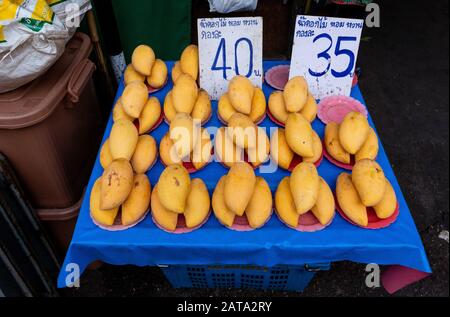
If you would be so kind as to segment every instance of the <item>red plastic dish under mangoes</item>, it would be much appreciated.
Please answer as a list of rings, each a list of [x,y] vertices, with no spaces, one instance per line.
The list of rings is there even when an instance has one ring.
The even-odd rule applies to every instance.
[[[330,225],[334,218],[334,215],[333,217],[327,224],[323,225],[322,225],[312,212],[310,211],[302,215],[299,215],[297,227],[294,227],[284,222],[282,218],[280,216],[277,210],[275,208],[275,212],[280,221],[290,228],[301,232],[313,232],[321,230],[325,228]]]
[[[323,154],[326,158],[329,161],[333,164],[341,168],[351,171],[356,162],[355,161],[355,157],[354,155],[350,155],[350,164],[346,164],[339,161],[333,158],[327,151],[325,145],[324,141],[323,144]]]
[[[146,132],[144,133],[149,133],[153,131],[157,128],[158,128],[160,124],[161,124],[163,120],[163,116],[162,111],[160,115],[160,116],[153,126]],[[134,118],[133,123],[139,132],[139,120]]]
[[[186,227],[186,222],[185,218],[183,214],[178,214],[176,229],[173,231],[168,230],[156,222],[152,214],[152,219],[155,225],[160,229],[166,232],[174,234],[179,234],[188,233],[193,231],[199,228],[205,224],[208,220],[211,214],[210,210],[208,214],[205,218],[198,226],[191,228]]]
[[[128,225],[122,225],[121,222],[121,211],[120,209],[115,219],[113,224],[109,226],[98,223],[92,216],[90,212],[90,216],[94,224],[101,228],[102,229],[109,231],[122,231],[130,228],[133,227],[143,220],[146,216],[149,211],[149,208],[140,218],[133,223]]]

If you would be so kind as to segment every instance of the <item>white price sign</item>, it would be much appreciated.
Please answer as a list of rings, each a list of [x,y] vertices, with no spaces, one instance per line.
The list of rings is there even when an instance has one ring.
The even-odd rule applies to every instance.
[[[360,19],[351,19],[308,16],[297,16],[291,62],[289,78],[296,76],[304,76],[308,82],[310,90],[316,99],[320,99],[326,96],[333,95],[350,95],[351,88],[354,74],[360,39],[364,21]]]
[[[229,80],[237,75],[246,76],[256,86],[261,87],[263,78],[262,59],[262,33],[263,21],[261,17],[237,17],[235,18],[224,18],[198,19],[198,33],[199,55],[200,79],[200,87],[206,90],[213,100],[218,100],[227,90]]]

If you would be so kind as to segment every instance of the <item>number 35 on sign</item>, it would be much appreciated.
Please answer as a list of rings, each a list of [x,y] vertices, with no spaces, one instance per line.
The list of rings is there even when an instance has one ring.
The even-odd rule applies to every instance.
[[[224,18],[198,19],[198,32],[200,75],[200,87],[206,90],[214,101],[219,99],[227,90],[229,80],[237,75],[246,76],[256,86],[261,87],[263,75],[262,62],[262,32],[263,22],[261,17],[238,17],[234,18]]]
[[[364,22],[359,19],[350,19],[308,16],[297,16],[295,31],[289,78],[296,76],[304,76],[309,84],[310,91],[316,99],[320,99],[326,96],[333,95],[350,95],[355,68],[361,34]]]

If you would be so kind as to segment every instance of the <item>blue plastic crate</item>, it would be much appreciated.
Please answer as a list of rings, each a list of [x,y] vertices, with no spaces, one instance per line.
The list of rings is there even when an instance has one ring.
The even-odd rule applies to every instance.
[[[329,269],[330,265],[328,262],[324,264],[320,264],[297,266],[284,266],[268,267],[254,266],[232,265],[208,265],[186,266],[159,266],[166,277],[174,288],[230,288],[249,289],[291,291],[302,291],[309,283],[317,271]]]

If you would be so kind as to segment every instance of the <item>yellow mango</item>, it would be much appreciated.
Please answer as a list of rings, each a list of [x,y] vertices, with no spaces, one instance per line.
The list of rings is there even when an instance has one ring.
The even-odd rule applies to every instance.
[[[286,84],[284,88],[283,94],[285,107],[288,112],[297,112],[301,111],[306,103],[308,94],[308,86],[306,81],[304,77],[300,76],[295,76],[289,80]]]
[[[270,153],[271,157],[277,164],[279,166],[285,169],[288,169],[291,163],[294,156],[294,152],[290,148],[287,143],[285,134],[285,130],[281,128],[277,128],[273,134],[270,141]]]
[[[212,144],[209,133],[206,129],[202,128],[201,131],[200,139],[197,143],[191,155],[191,161],[193,165],[196,169],[200,169],[206,165],[210,161],[211,157]]]
[[[249,79],[243,76],[239,75],[234,77],[229,81],[228,90],[228,96],[231,103],[234,109],[243,114],[248,115],[250,114],[252,106],[252,101],[254,93],[254,87]]]
[[[223,175],[219,180],[214,190],[212,197],[212,205],[213,211],[215,215],[219,222],[229,227],[233,226],[234,219],[236,215],[226,206],[224,198],[224,191],[226,175]]]
[[[174,212],[179,213],[183,213],[185,209],[187,194],[188,196],[190,185],[190,177],[188,171],[181,165],[176,164],[174,165],[170,165],[165,168],[161,174],[158,183],[158,196],[160,200],[162,205],[167,209]]]
[[[289,114],[285,124],[285,130],[286,140],[290,148],[297,154],[305,158],[311,157],[314,155],[313,142],[313,130],[309,121],[306,120],[300,113],[296,113]]]
[[[101,180],[101,190],[100,209],[111,209],[120,206],[127,198],[132,188],[133,180],[133,171],[131,165],[128,160],[122,159],[117,159],[110,163],[108,167],[103,172]]]
[[[220,119],[226,123],[228,123],[229,118],[237,111],[232,106],[227,93],[225,93],[225,94],[221,96],[218,102],[218,115]]]
[[[112,158],[115,159],[123,158],[127,160],[130,160],[134,152],[138,139],[138,132],[134,124],[130,120],[122,119],[115,122],[112,127],[109,138],[109,145]]]
[[[227,134],[233,141],[237,146],[245,149],[250,148],[254,148],[256,145],[256,140],[257,128],[253,121],[246,115],[236,112],[229,118],[228,122],[228,126],[226,129]]]
[[[165,208],[161,203],[158,192],[158,183],[154,188],[151,194],[151,207],[152,215],[154,219],[160,226],[169,231],[175,231],[176,229],[178,217],[178,213],[173,212]]]
[[[177,79],[172,90],[172,101],[176,112],[181,113],[185,113],[190,114],[192,111],[198,96],[198,88],[196,83],[194,79],[190,75],[186,74],[181,74]]]
[[[145,76],[137,72],[132,65],[133,64],[129,64],[126,68],[124,74],[124,82],[125,86],[131,83],[132,82],[136,81],[140,82],[144,82],[145,78]]]
[[[244,150],[241,148],[235,145],[231,138],[229,138],[225,130],[225,127],[220,127],[217,131],[215,138],[215,144],[214,146],[215,150],[215,154],[219,160],[227,166],[230,167],[236,162],[241,162],[244,158]]]
[[[251,111],[249,115],[250,119],[254,122],[256,123],[260,121],[264,116],[266,112],[266,101],[265,96],[261,88],[255,86],[254,90],[254,94],[252,100]]]
[[[195,80],[197,80],[198,76],[199,68],[199,60],[198,47],[195,45],[191,44],[186,47],[183,51],[180,58],[180,65],[182,72],[188,74]]]
[[[135,70],[141,74],[146,76],[150,76],[152,68],[155,61],[155,56],[154,52],[152,48],[146,45],[138,45],[134,50],[132,54],[132,64]]]
[[[126,119],[132,121],[135,119],[133,118],[126,113],[123,109],[122,102],[121,104],[121,99],[119,96],[119,98],[114,106],[113,111],[113,120],[114,122],[121,119]]]
[[[258,228],[264,225],[267,221],[271,215],[272,211],[272,196],[270,188],[266,181],[261,177],[256,177],[256,180],[253,194],[245,210],[245,213],[250,227],[254,228]]]
[[[193,228],[201,224],[205,220],[209,213],[210,209],[210,199],[208,190],[204,182],[200,178],[196,178],[191,181],[189,193],[187,197],[186,205],[184,213],[187,228]]]
[[[93,219],[98,223],[102,225],[108,226],[113,225],[119,210],[119,206],[109,209],[100,209],[101,191],[101,176],[95,182],[92,188],[90,196],[90,212]]]
[[[351,220],[355,223],[362,226],[368,226],[368,219],[366,206],[363,205],[357,191],[352,182],[352,178],[350,174],[346,173],[342,173],[337,177],[336,188],[336,194],[338,203],[341,209],[347,216]]]
[[[247,162],[239,162],[232,165],[225,179],[224,192],[224,197],[225,203],[230,210],[239,216],[243,215],[253,193],[256,180],[253,168]]]
[[[151,96],[148,100],[141,113],[139,117],[139,134],[143,134],[149,131],[157,122],[161,115],[161,106],[159,101],[157,97]]]
[[[130,161],[134,171],[139,174],[139,173],[143,173],[147,172],[155,161],[157,157],[157,147],[155,139],[149,135],[142,135],[139,136],[135,151]]]
[[[179,61],[176,61],[173,67],[171,72],[172,82],[175,83],[180,74],[182,74],[181,66]]]
[[[168,73],[167,67],[165,63],[165,62],[160,59],[156,59],[153,65],[151,73],[147,78],[147,82],[151,87],[156,88],[161,88],[164,84],[166,81]]]
[[[126,86],[122,94],[121,99],[122,107],[126,114],[133,118],[138,118],[148,99],[148,91],[147,87],[144,83],[135,81]]]
[[[319,221],[322,225],[326,225],[331,221],[334,216],[335,212],[335,202],[333,194],[330,188],[324,179],[320,177],[319,186],[319,190],[317,199],[316,203],[311,210],[314,215]]]
[[[296,207],[292,195],[290,188],[290,177],[286,175],[280,182],[275,193],[275,207],[280,218],[288,225],[292,227],[297,227],[298,223],[299,215],[296,210]]]
[[[309,121],[312,122],[315,120],[317,113],[317,104],[315,99],[311,93],[308,93],[307,100],[305,104],[300,113]]]
[[[170,123],[173,119],[177,113],[174,107],[173,102],[172,95],[172,91],[169,91],[166,96],[165,98],[163,107],[165,118],[168,122],[170,125]]]
[[[304,214],[313,208],[316,203],[319,191],[319,176],[316,167],[311,163],[306,162],[302,162],[295,167],[290,177],[290,187],[291,191],[295,204],[297,213]]]
[[[386,184],[384,172],[378,163],[372,160],[367,159],[363,159],[355,163],[352,172],[352,181],[360,197],[363,204],[368,207],[370,206],[374,206],[380,202],[385,194]]]
[[[397,200],[395,192],[390,182],[386,179],[386,188],[385,193],[381,201],[377,204],[373,206],[373,208],[379,218],[384,219],[390,217],[394,212],[397,206]]]
[[[113,160],[110,150],[109,141],[109,139],[106,139],[106,140],[103,144],[100,151],[100,155],[99,158],[101,166],[102,166],[104,170]]]
[[[340,162],[347,164],[350,164],[350,155],[341,145],[339,139],[339,125],[334,122],[329,122],[325,128],[325,132],[324,141],[327,152],[335,159]]]
[[[368,136],[366,140],[358,151],[355,155],[355,161],[359,161],[363,159],[368,159],[375,160],[378,154],[379,145],[377,136],[374,130],[370,126]]]
[[[149,208],[151,192],[151,187],[150,182],[148,178],[145,174],[136,174],[134,177],[132,190],[127,198],[122,205],[121,209],[121,213],[122,225],[129,225],[134,223],[140,219],[147,211]]]
[[[269,97],[268,104],[269,109],[271,114],[280,122],[284,124],[286,121],[289,114],[286,109],[284,101],[283,92],[281,91],[273,91]]]
[[[352,111],[347,114],[344,118],[342,122],[339,127],[339,140],[341,145],[345,150],[351,154],[356,154],[362,146],[366,140],[368,136],[369,132],[369,125],[366,117],[362,114],[356,111]]]
[[[313,152],[313,156],[304,158],[303,159],[304,162],[309,162],[313,163],[317,162],[320,158],[322,154],[323,150],[322,142],[320,138],[317,133],[313,130],[312,131],[312,142]]]
[[[163,137],[160,142],[159,149],[159,154],[162,162],[167,166],[175,164],[181,164],[181,160],[178,156],[172,140],[170,139],[169,134],[170,133],[166,133]]]
[[[194,120],[199,120],[202,124],[206,122],[210,117],[212,112],[211,101],[208,94],[205,90],[201,89],[200,88],[197,99],[194,105],[191,115]]]
[[[268,159],[270,150],[270,141],[263,127],[257,127],[256,147],[252,148],[248,148],[247,151],[248,160],[252,165],[256,167],[264,163]]]
[[[200,128],[194,122],[189,114],[183,113],[177,113],[173,119],[170,124],[169,131],[170,138],[174,143],[175,150],[178,157],[182,159],[188,156],[193,150],[193,149],[199,140],[199,132]]]

